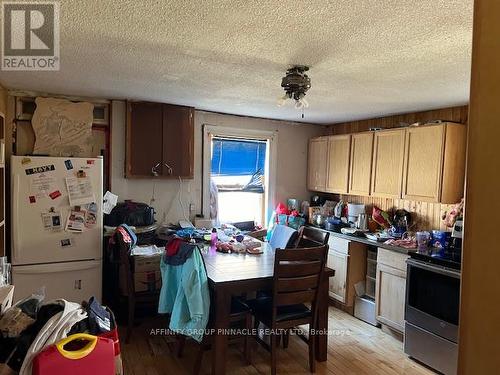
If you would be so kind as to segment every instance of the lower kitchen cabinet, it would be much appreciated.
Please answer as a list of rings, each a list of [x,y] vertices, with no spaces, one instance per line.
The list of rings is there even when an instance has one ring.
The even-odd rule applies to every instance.
[[[378,248],[375,301],[376,305],[376,319],[381,323],[393,329],[402,333],[404,332],[404,318],[405,304],[406,282],[406,261],[408,255],[394,252],[390,250]]]
[[[327,262],[327,266],[335,271],[335,275],[329,279],[329,295],[340,302],[345,303],[346,299],[346,287],[347,275],[348,255],[340,253],[334,250],[330,250],[328,256]]]
[[[335,276],[330,278],[329,283],[329,296],[343,305],[347,311],[352,312],[354,303],[355,293],[354,285],[358,282],[365,280],[366,264],[367,246],[360,243],[350,241],[333,236],[331,236],[329,242],[329,251],[327,261],[327,266],[335,271]]]

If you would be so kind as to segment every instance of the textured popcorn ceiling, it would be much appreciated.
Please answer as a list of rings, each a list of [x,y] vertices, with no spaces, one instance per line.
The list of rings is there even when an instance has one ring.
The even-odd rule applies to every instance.
[[[108,98],[126,98],[152,100],[193,106],[200,109],[253,116],[301,121],[300,113],[291,106],[277,107],[276,101],[282,94],[280,80],[289,64],[306,64],[311,66],[312,89],[306,95],[311,107],[305,111],[305,122],[328,123],[462,104],[468,102],[469,90],[473,0],[372,0],[246,1],[234,0],[148,1],[126,0],[104,1],[62,0],[61,5],[61,70],[57,72],[0,72],[0,82],[9,88],[28,89],[46,92]]]

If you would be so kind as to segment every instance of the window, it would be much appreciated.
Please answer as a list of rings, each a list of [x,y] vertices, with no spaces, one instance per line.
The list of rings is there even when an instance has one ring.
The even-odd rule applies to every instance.
[[[275,194],[276,172],[277,167],[276,158],[276,153],[278,138],[277,132],[244,127],[236,128],[203,124],[203,188],[202,201],[203,213],[205,218],[217,219],[219,223],[230,222],[252,221],[265,226],[272,214],[276,201]],[[218,198],[214,204],[214,196]],[[216,194],[210,194],[215,190]]]

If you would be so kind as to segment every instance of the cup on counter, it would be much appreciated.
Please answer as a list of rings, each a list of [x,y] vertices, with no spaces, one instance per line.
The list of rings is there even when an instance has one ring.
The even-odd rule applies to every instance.
[[[423,250],[427,249],[431,238],[431,234],[429,232],[425,231],[421,231],[416,233],[416,237],[417,245],[419,250]]]

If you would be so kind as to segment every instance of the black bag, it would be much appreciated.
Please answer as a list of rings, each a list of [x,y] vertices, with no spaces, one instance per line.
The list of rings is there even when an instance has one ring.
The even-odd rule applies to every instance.
[[[148,226],[155,223],[154,215],[155,213],[153,208],[144,203],[140,203],[127,200],[125,202],[117,204],[113,209],[109,215],[104,215],[104,225],[108,226],[115,227],[121,224],[125,224],[136,227],[143,226]]]

